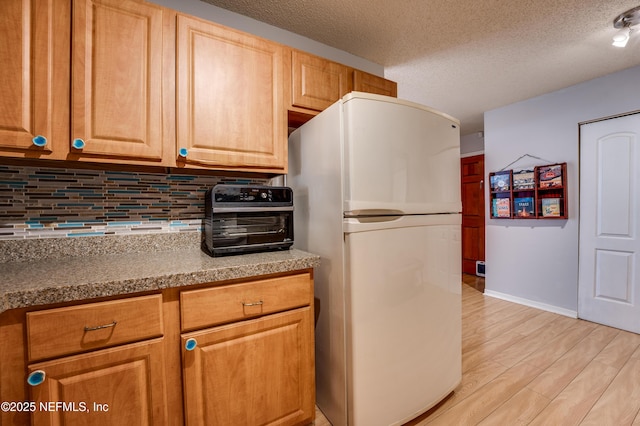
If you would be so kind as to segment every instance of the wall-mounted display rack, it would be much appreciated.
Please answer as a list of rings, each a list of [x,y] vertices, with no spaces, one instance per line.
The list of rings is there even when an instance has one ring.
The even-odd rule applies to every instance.
[[[557,163],[537,166],[532,168],[516,170],[503,170],[489,174],[490,193],[489,214],[492,219],[568,219],[567,196],[567,163]]]

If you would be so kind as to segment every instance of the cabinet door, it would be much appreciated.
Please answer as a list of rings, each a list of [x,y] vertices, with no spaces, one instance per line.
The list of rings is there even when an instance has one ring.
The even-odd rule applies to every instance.
[[[292,85],[292,106],[319,111],[323,110],[352,90],[350,68],[345,66],[316,56],[293,50],[291,63]]]
[[[32,401],[36,402],[36,410],[32,413],[34,425],[142,425],[162,425],[166,417],[166,404],[163,350],[163,339],[158,339],[139,343],[51,361],[30,365],[29,371],[43,370],[46,376],[44,382],[31,388]],[[67,406],[55,406],[56,402],[65,403]]]
[[[354,90],[358,91],[389,96],[393,97],[397,97],[397,83],[372,74],[367,73],[359,70],[354,70]]]
[[[312,310],[308,307],[252,320],[182,335],[186,421],[190,425],[284,425],[303,424],[310,422],[315,414],[315,393],[313,327]],[[185,350],[185,343],[192,338],[197,341],[197,346],[191,351]]]
[[[135,163],[162,162],[162,45],[163,11],[160,7],[132,0],[73,0],[72,103],[71,159],[100,160],[100,158],[129,160]]]
[[[0,149],[0,155],[37,158],[50,158],[56,142],[65,143],[68,134],[69,48],[70,18],[68,2],[59,0],[1,0],[0,5],[0,33],[2,37],[2,46],[0,50]]]
[[[283,46],[233,30],[183,15],[178,15],[177,30],[176,82],[177,86],[177,152],[179,165],[212,167],[223,169],[272,171],[281,173],[286,171],[287,144],[286,113],[283,100]]]

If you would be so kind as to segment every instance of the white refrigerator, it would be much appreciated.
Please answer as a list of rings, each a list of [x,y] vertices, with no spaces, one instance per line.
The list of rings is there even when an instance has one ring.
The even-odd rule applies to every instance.
[[[424,106],[384,96],[352,92],[293,132],[289,139],[289,170],[286,183],[294,190],[294,247],[320,255],[321,262],[314,275],[316,306],[316,391],[317,405],[333,426],[374,426],[399,425],[427,411],[454,390],[461,380],[461,226],[459,122],[454,118]]]

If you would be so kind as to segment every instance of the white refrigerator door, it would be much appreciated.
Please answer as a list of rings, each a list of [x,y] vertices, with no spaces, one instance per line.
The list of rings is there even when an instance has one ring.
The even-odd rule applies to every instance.
[[[439,402],[457,386],[461,379],[461,288],[460,215],[450,215],[409,216],[393,221],[378,223],[360,223],[355,219],[345,219],[346,279],[345,283],[348,409],[349,426],[399,425],[421,414]]]
[[[343,98],[345,150],[344,167],[344,192],[345,200],[344,211],[356,214],[364,210],[394,210],[406,213],[437,213],[461,211],[460,190],[460,174],[459,123],[456,119],[421,105],[383,96],[353,92]]]

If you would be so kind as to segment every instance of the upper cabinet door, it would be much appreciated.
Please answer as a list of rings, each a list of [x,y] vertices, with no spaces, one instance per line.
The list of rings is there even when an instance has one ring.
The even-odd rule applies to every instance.
[[[72,88],[72,121],[70,158],[92,159],[99,158],[162,162],[162,31],[163,27],[162,8],[150,4],[128,0],[73,0]]]
[[[286,112],[283,94],[283,46],[275,43],[208,22],[178,14],[177,20],[176,85],[177,92],[176,129],[178,166],[205,166],[223,169],[286,172],[287,143]]]
[[[68,134],[68,121],[69,57],[68,52],[70,17],[68,2],[55,0],[1,0],[0,5],[0,32],[2,39],[0,52],[0,155],[37,158],[41,156],[48,158],[53,150],[53,141]]]
[[[352,90],[351,69],[345,66],[316,56],[293,50],[292,55],[292,97],[291,101],[293,107],[305,108],[318,111],[322,111]]]
[[[354,70],[354,90],[364,92],[389,96],[393,97],[397,97],[397,83],[359,70]]]

